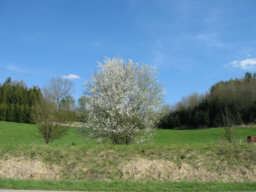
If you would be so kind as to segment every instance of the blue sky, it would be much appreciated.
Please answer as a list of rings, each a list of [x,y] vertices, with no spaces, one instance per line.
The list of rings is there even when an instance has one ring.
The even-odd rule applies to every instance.
[[[204,93],[215,83],[219,81],[243,76],[246,71],[256,72],[256,64],[256,14],[255,10],[256,0],[216,0],[212,1],[200,0],[78,0],[0,0],[0,81],[2,82],[9,76],[17,80],[24,80],[28,86],[37,85],[43,88],[53,76],[65,76],[71,78],[75,85],[73,95],[77,98],[83,95],[83,83],[91,78],[93,74],[97,69],[97,61],[101,61],[106,57],[120,57],[126,59],[130,58],[136,61],[157,67],[160,82],[165,90],[165,103],[174,104],[183,97],[195,92]]]

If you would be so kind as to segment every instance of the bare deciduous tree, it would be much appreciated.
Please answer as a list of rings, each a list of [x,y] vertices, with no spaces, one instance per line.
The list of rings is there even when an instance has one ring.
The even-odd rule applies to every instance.
[[[59,111],[61,104],[61,102],[63,99],[71,94],[71,90],[73,89],[73,84],[71,80],[63,78],[57,77],[53,78],[52,78],[48,87],[44,89],[44,96],[53,102],[57,105],[57,110]]]
[[[197,93],[193,93],[195,94],[192,94],[187,97],[183,97],[181,101],[176,104],[175,108],[177,111],[181,110],[192,109],[200,104],[205,96],[204,95],[200,95]]]

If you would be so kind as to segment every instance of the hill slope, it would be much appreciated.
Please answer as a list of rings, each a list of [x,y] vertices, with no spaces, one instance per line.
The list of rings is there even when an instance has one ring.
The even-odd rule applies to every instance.
[[[23,124],[0,122],[0,178],[31,179],[54,179],[61,180],[65,179],[78,180],[93,180],[97,179],[110,181],[119,179],[124,180],[187,181],[216,181],[235,182],[256,181],[256,150],[254,144],[248,145],[245,141],[246,135],[254,135],[256,128],[234,128],[236,144],[228,144],[223,139],[223,129],[219,128],[198,130],[156,130],[155,135],[151,142],[146,144],[120,145],[113,145],[110,143],[102,143],[98,144],[95,140],[90,139],[80,133],[74,128],[69,128],[68,132],[64,137],[54,141],[48,145],[44,144],[38,133],[35,125]]]

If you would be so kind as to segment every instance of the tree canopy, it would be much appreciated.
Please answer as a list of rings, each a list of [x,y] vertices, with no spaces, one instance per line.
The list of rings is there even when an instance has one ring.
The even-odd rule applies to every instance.
[[[169,129],[176,128],[191,128],[210,127],[214,127],[230,125],[254,123],[256,120],[256,73],[252,74],[247,72],[243,78],[239,79],[232,79],[228,81],[221,81],[212,86],[209,93],[201,96],[194,94],[184,99],[176,105],[176,109],[169,113],[168,115],[164,116],[159,124],[159,128],[165,128]]]
[[[23,81],[14,81],[10,78],[7,78],[5,82],[1,85],[0,86],[0,120],[4,121],[8,121],[23,122],[29,123],[33,122],[33,107],[34,109],[36,103],[41,100],[42,96],[41,89],[35,86],[31,88],[28,88]]]

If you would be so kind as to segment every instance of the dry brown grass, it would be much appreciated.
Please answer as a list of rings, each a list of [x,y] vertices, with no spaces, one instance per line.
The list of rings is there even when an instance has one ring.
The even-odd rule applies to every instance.
[[[60,168],[57,166],[50,165],[46,165],[44,162],[39,159],[28,159],[24,157],[18,157],[20,158],[14,157],[10,157],[8,158],[0,159],[0,178],[5,178],[26,179],[59,179],[59,172]]]
[[[226,167],[227,168],[220,171],[214,170],[209,170],[207,166],[202,165],[198,164],[197,166],[193,166],[187,163],[176,164],[170,161],[164,160],[149,160],[141,158],[136,158],[121,165],[122,175],[122,179],[142,180],[147,179],[157,180],[180,181],[214,181],[231,182],[256,181],[256,167],[252,169],[249,169],[243,166],[239,166],[235,169]]]
[[[0,157],[0,178],[35,179],[52,179],[97,180],[115,180],[120,179],[127,180],[184,181],[199,181],[234,182],[256,182],[256,165],[255,156],[256,152],[254,146],[243,147],[235,146],[217,147],[198,150],[194,149],[163,148],[159,149],[147,148],[143,150],[125,146],[119,146],[115,147],[109,146],[100,147],[86,150],[73,148],[69,150],[57,149],[47,150],[44,148],[31,148],[27,151],[22,151],[3,153]]]

